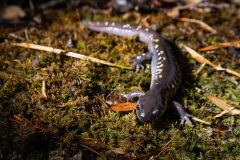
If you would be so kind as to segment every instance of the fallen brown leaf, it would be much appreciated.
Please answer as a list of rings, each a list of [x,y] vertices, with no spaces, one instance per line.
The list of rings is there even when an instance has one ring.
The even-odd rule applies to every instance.
[[[111,106],[111,109],[115,111],[126,112],[127,111],[131,111],[136,109],[136,103],[128,102],[126,103],[122,103],[115,105]]]
[[[1,17],[7,20],[14,21],[16,21],[26,16],[26,12],[21,8],[18,6],[13,5],[11,6],[6,7],[3,9],[2,7],[1,10],[2,10]]]

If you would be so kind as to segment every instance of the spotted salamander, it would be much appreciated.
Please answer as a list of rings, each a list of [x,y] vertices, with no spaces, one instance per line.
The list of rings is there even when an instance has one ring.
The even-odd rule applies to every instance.
[[[85,26],[92,30],[120,36],[125,37],[138,36],[140,40],[148,45],[149,53],[138,56],[133,60],[136,70],[142,69],[144,68],[142,63],[147,60],[151,60],[151,82],[149,91],[145,93],[142,91],[137,91],[122,95],[128,99],[138,98],[136,109],[136,114],[140,121],[145,122],[151,122],[159,118],[165,112],[166,108],[170,105],[175,106],[181,118],[181,124],[187,122],[192,123],[189,119],[190,115],[185,112],[184,111],[181,104],[173,100],[177,90],[181,82],[181,74],[180,69],[167,43],[161,36],[151,29],[144,27],[140,25],[134,25],[126,23],[116,22],[82,21],[79,23]]]

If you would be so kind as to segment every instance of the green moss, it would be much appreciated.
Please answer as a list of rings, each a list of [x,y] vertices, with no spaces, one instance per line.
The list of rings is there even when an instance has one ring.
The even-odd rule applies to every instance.
[[[169,148],[158,156],[159,159],[233,159],[240,154],[240,127],[240,121],[235,117],[225,115],[219,119],[213,117],[222,110],[207,100],[208,94],[225,100],[230,104],[239,105],[240,101],[239,79],[224,72],[216,71],[207,65],[197,77],[192,74],[199,67],[199,63],[189,57],[184,50],[176,55],[182,68],[183,76],[183,83],[179,90],[179,98],[190,114],[203,120],[213,122],[212,127],[196,122],[193,127],[184,126],[180,128],[174,115],[167,115],[162,118],[159,127],[140,123],[134,112],[120,113],[111,110],[106,102],[116,103],[122,100],[116,95],[120,92],[128,92],[134,90],[148,90],[151,76],[148,68],[137,73],[131,71],[115,68],[71,58],[60,55],[13,47],[8,44],[1,44],[0,65],[0,114],[1,144],[2,148],[1,152],[5,156],[14,152],[24,155],[31,155],[32,150],[17,150],[28,144],[34,147],[34,157],[44,157],[44,153],[48,156],[48,151],[39,152],[39,142],[34,141],[39,137],[44,139],[42,144],[49,152],[58,150],[62,157],[72,157],[81,150],[85,156],[97,159],[104,159],[108,156],[107,151],[112,151],[117,155],[131,155],[142,156],[160,149],[168,142],[171,141]],[[88,55],[122,65],[131,66],[129,60],[147,50],[146,45],[134,39],[129,39],[91,31],[77,24],[71,20],[75,12],[66,14],[60,12],[58,21],[54,21],[48,28],[29,32],[32,41],[40,44],[73,51]],[[238,22],[233,12],[225,10],[226,15],[217,10],[219,17],[214,20],[208,17],[215,13],[202,14],[207,23],[211,24],[215,29],[223,31],[221,35],[212,35],[202,30],[198,26],[191,24],[186,27],[182,22],[176,22],[170,19],[160,12],[154,16],[149,15],[151,22],[155,23],[163,36],[178,45],[187,44],[194,49],[207,44],[214,44],[224,41],[231,41],[238,38],[236,34],[224,34]],[[201,53],[213,62],[220,62],[224,66],[235,69],[240,72],[238,62],[229,53],[229,49],[221,49],[211,53]],[[110,17],[102,14],[94,15],[88,12],[83,12],[83,19],[116,20],[121,20],[121,16]],[[42,96],[41,89],[43,79],[46,83],[47,99]],[[70,49],[65,45],[69,38],[73,38],[74,47]],[[81,146],[82,144],[103,155],[101,156]],[[226,21],[229,25],[220,24],[217,19]],[[32,64],[37,59],[39,66]],[[191,14],[183,11],[182,16]],[[191,18],[198,18],[195,12]],[[149,158],[159,153],[153,153]],[[126,20],[131,22],[133,18]],[[232,32],[238,32],[234,28]],[[14,117],[20,117],[17,121]]]

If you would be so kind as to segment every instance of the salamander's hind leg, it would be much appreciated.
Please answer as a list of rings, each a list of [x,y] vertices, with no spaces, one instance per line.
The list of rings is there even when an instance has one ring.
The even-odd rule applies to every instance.
[[[138,98],[145,94],[143,91],[132,91],[132,92],[125,94],[119,94],[124,97],[128,100],[133,100],[134,98]]]
[[[181,104],[175,101],[171,102],[173,103],[173,105],[176,109],[180,117],[181,121],[180,120],[180,125],[182,125],[186,123],[190,124],[191,125],[192,125],[192,121],[190,120],[192,116],[184,111],[184,110]]]
[[[136,70],[137,73],[140,69],[144,69],[143,61],[144,62],[148,60],[151,60],[152,56],[152,54],[148,53],[149,54],[144,53],[143,54],[138,56],[133,59],[133,65]]]

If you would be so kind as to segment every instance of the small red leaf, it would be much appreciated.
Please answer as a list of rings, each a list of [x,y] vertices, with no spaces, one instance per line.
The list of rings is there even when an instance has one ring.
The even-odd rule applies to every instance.
[[[131,111],[136,109],[136,103],[128,102],[126,103],[122,103],[115,105],[111,106],[111,109],[115,111],[126,112],[127,111]]]

